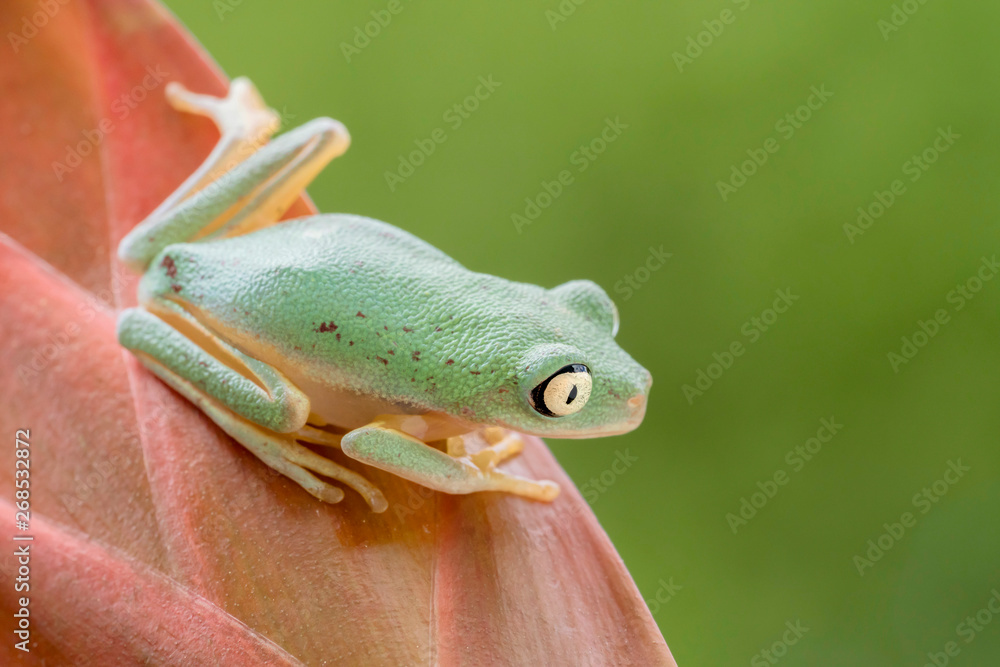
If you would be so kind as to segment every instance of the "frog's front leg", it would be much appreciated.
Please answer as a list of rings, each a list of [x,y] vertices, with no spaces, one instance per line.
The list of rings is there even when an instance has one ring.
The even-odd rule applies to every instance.
[[[521,453],[524,447],[524,440],[520,435],[499,427],[491,427],[483,430],[483,436],[489,445],[471,455],[470,459],[481,469],[487,471],[492,470],[500,463]]]
[[[272,367],[245,355],[214,336],[195,319],[170,302],[156,302],[161,316],[139,308],[123,311],[118,322],[118,336],[122,345],[134,353],[147,368],[198,407],[221,428],[270,467],[292,479],[314,496],[326,502],[337,503],[343,498],[343,491],[315,477],[310,470],[343,483],[359,492],[375,512],[383,512],[388,505],[381,492],[361,476],[315,453],[297,442],[298,432],[304,428],[310,409],[309,399],[282,374]]]
[[[449,437],[448,454],[426,444],[419,439],[397,428],[398,424],[391,418],[377,421],[344,435],[340,444],[344,453],[360,461],[435,490],[451,494],[465,494],[483,491],[501,491],[545,502],[553,500],[559,493],[559,486],[550,481],[536,481],[508,474],[494,469],[497,463],[520,452],[524,443],[514,434],[502,437],[489,447],[471,455],[465,455],[464,447]]]

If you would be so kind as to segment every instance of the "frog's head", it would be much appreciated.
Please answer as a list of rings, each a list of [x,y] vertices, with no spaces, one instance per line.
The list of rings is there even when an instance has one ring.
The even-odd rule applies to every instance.
[[[518,361],[516,383],[511,389],[515,405],[506,400],[506,412],[501,420],[504,426],[531,435],[567,438],[584,438],[621,434],[635,429],[643,420],[652,379],[650,373],[618,346],[614,339],[618,329],[618,312],[605,291],[593,282],[579,280],[563,284],[545,293],[546,308],[542,324],[534,340],[529,340]]]

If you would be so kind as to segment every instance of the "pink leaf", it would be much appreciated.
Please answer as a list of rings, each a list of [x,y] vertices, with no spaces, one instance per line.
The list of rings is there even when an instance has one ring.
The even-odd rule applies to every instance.
[[[508,466],[517,474],[556,480],[565,491],[552,506],[494,494],[455,497],[436,494],[371,468],[362,472],[385,491],[391,509],[376,516],[355,493],[336,506],[320,503],[249,454],[118,347],[114,331],[115,310],[133,303],[136,278],[116,262],[116,242],[181,182],[207,155],[218,135],[207,120],[177,113],[164,103],[163,84],[174,79],[199,92],[223,93],[226,79],[164,9],[146,0],[83,0],[65,4],[33,35],[0,59],[0,368],[0,423],[6,441],[0,466],[0,508],[6,537],[14,536],[14,436],[16,429],[31,429],[31,591],[15,593],[16,559],[0,557],[0,605],[10,620],[22,595],[30,595],[31,654],[2,643],[5,656],[61,664],[594,664],[674,665],[673,659],[631,578],[593,514],[540,439]],[[39,12],[37,2],[10,0],[0,7],[1,34],[27,32],[21,19]],[[300,216],[314,210],[305,198],[288,215]]]

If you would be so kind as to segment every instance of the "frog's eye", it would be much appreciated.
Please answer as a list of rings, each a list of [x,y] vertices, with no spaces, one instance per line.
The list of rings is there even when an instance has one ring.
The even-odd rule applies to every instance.
[[[530,398],[532,406],[537,412],[550,417],[561,417],[576,413],[582,409],[590,397],[592,386],[592,380],[589,369],[585,365],[579,364],[570,364],[560,369],[538,385],[531,391]]]

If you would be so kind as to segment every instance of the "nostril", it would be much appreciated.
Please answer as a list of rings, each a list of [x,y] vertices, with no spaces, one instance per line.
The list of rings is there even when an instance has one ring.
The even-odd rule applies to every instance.
[[[644,394],[640,394],[628,399],[627,403],[630,409],[637,410],[643,406],[646,399]]]

